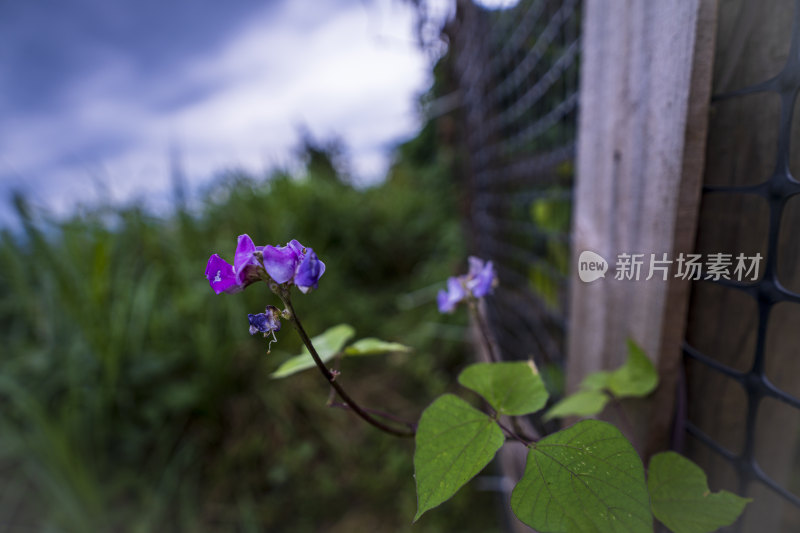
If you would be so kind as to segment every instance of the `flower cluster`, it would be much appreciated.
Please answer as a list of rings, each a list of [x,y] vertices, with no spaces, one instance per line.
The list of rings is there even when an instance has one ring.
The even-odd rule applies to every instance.
[[[318,286],[318,282],[325,270],[325,266],[311,248],[307,248],[294,239],[285,246],[255,246],[251,238],[245,234],[239,236],[233,266],[216,254],[212,254],[208,261],[205,274],[212,288],[216,294],[226,293],[230,294],[239,292],[252,283],[259,280],[265,272],[277,284],[295,284],[304,293]]]
[[[480,298],[492,292],[493,287],[497,284],[497,278],[492,261],[485,262],[474,256],[468,257],[469,265],[469,270],[466,275],[451,277],[447,280],[447,290],[441,290],[438,294],[437,300],[439,311],[443,313],[449,313],[453,311],[457,304],[469,298]]]

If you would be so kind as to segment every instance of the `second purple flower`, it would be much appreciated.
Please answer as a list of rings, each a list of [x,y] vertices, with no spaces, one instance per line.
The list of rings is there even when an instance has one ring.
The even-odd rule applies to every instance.
[[[448,278],[446,291],[442,290],[438,293],[437,300],[439,311],[443,313],[449,313],[453,311],[457,304],[469,298],[480,298],[490,294],[497,283],[497,278],[492,261],[485,262],[474,256],[468,257],[469,269],[466,275]]]

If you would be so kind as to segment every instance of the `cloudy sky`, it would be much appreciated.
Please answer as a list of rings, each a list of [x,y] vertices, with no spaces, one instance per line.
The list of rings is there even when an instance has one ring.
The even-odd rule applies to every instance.
[[[349,148],[356,177],[363,182],[379,179],[386,169],[390,146],[414,134],[419,123],[414,100],[429,85],[429,58],[415,45],[412,11],[400,0],[230,0],[225,2],[190,0],[105,1],[101,0],[0,0],[0,177],[0,225],[9,221],[8,197],[11,190],[21,190],[37,203],[66,214],[77,202],[92,202],[102,184],[112,199],[122,201],[135,197],[164,197],[169,191],[169,151],[179,152],[185,174],[191,183],[199,186],[224,169],[241,168],[257,173],[289,161],[301,125],[321,140],[339,134]]]

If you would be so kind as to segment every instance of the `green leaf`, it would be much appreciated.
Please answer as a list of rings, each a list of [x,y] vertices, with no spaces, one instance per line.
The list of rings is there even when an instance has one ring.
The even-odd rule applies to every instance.
[[[512,492],[511,505],[518,518],[531,527],[543,533],[553,532],[564,533],[603,532],[652,533],[653,524],[642,462],[633,447],[613,424],[587,419],[542,439],[529,450],[526,468],[522,478]]]
[[[518,362],[484,363],[472,364],[461,372],[458,378],[459,383],[483,396],[497,413],[505,415],[523,415],[535,412],[543,408],[548,398],[548,393],[533,363],[520,361]]]
[[[609,400],[609,396],[601,391],[589,390],[583,390],[568,396],[557,403],[547,411],[544,417],[545,420],[570,416],[591,416],[601,412]]]
[[[644,397],[651,393],[658,385],[658,375],[652,363],[641,348],[631,340],[628,340],[628,359],[624,365],[611,373],[608,380],[608,388],[617,398],[632,397]]]
[[[550,363],[546,363],[540,370],[540,375],[548,391],[554,396],[562,396],[565,392],[565,383],[566,379],[563,369],[558,364]]]
[[[406,353],[412,350],[410,347],[399,343],[385,341],[375,338],[370,337],[361,339],[346,348],[344,352],[347,356],[357,355],[355,356],[368,355],[378,355],[396,352],[402,352]]]
[[[659,520],[675,533],[702,533],[714,531],[721,527],[732,524],[743,511],[746,504],[753,500],[740,497],[724,490],[717,493],[710,493],[706,476],[702,469],[690,460],[674,452],[664,452],[653,456],[650,461],[648,473],[648,487],[650,494],[652,510],[655,516]]]
[[[598,371],[587,375],[580,384],[580,389],[594,391],[598,391],[609,388],[609,380],[611,373],[607,371]]]
[[[340,352],[347,341],[353,337],[355,331],[352,326],[345,324],[339,324],[310,339],[318,354],[323,362],[327,362]],[[308,349],[304,347],[302,353],[289,359],[279,366],[277,370],[270,375],[274,379],[283,378],[315,366],[314,361]]]
[[[488,416],[454,395],[447,394],[438,398],[422,413],[415,438],[416,444],[414,463],[418,502],[418,510],[414,520],[418,520],[424,512],[439,505],[449,499],[466,483],[487,465],[504,442],[504,435],[498,425]]]

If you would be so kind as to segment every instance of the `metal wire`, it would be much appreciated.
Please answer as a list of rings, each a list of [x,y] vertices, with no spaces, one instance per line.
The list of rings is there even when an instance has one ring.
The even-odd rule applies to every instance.
[[[563,367],[566,316],[567,268],[569,257],[569,231],[574,168],[581,4],[579,0],[522,0],[512,9],[489,11],[478,7],[468,0],[458,0],[456,22],[449,33],[454,78],[462,98],[461,116],[462,146],[466,161],[461,179],[467,195],[466,215],[474,254],[495,261],[501,286],[486,304],[489,321],[504,360],[534,357],[537,364]]]

